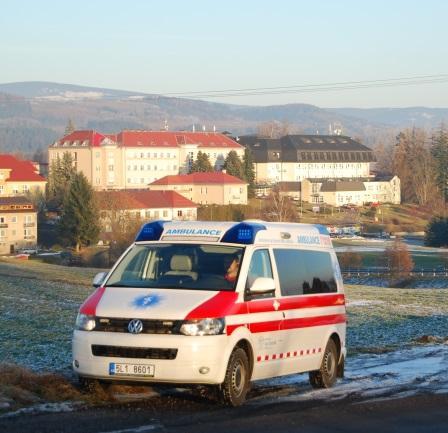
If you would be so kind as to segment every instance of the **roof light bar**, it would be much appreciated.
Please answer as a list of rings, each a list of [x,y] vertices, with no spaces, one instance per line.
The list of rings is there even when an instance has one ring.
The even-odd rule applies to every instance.
[[[229,243],[248,244],[253,244],[255,240],[256,234],[261,230],[266,230],[266,226],[262,224],[256,223],[250,223],[242,222],[237,224],[228,230],[224,235],[221,240],[221,242]]]
[[[152,241],[159,240],[163,232],[164,228],[164,223],[167,221],[151,221],[151,222],[144,224],[140,230],[136,237],[135,242],[144,241]]]

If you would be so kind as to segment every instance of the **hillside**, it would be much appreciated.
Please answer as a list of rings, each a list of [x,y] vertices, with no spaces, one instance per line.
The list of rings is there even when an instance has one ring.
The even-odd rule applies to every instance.
[[[64,132],[68,119],[72,119],[77,129],[96,129],[103,132],[112,133],[124,129],[162,129],[167,121],[169,129],[191,129],[194,124],[197,129],[213,129],[230,131],[234,134],[254,133],[262,122],[273,121],[286,122],[291,132],[313,134],[317,133],[326,134],[330,124],[341,123],[344,134],[358,138],[368,145],[373,146],[381,140],[393,138],[399,128],[421,125],[430,128],[437,127],[443,119],[448,119],[448,109],[374,109],[366,110],[346,108],[336,109],[325,109],[307,104],[295,104],[264,106],[246,106],[190,99],[173,98],[127,91],[45,82],[24,82],[0,84],[0,152],[24,152],[31,155],[36,149],[44,149]],[[416,119],[423,120],[419,124]]]

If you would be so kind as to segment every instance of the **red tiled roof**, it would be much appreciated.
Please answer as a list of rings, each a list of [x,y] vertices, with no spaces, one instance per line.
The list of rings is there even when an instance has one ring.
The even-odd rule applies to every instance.
[[[45,182],[44,178],[35,172],[36,170],[35,166],[29,161],[25,160],[21,160],[12,155],[6,154],[0,154],[0,169],[10,169],[9,178],[5,181],[28,182]]]
[[[106,138],[106,135],[101,134],[93,130],[79,130],[64,136],[58,141],[61,145],[65,142],[74,143],[72,142],[79,141],[81,145],[81,143],[87,140],[89,146],[94,147],[98,147],[102,141]],[[114,136],[107,136],[110,137],[116,137]]]
[[[198,173],[193,173],[186,175],[172,175],[166,176],[155,181],[149,185],[167,185],[190,184],[246,184],[246,182],[238,178],[223,172],[203,172]]]
[[[142,209],[165,208],[197,208],[196,204],[174,191],[161,191],[139,190],[127,190],[123,191],[106,191],[96,192],[100,209],[107,209],[119,205],[119,209]]]

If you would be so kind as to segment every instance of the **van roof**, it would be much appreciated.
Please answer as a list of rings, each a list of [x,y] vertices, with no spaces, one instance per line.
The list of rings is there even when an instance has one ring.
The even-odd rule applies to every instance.
[[[331,248],[332,245],[328,230],[325,226],[319,225],[296,223],[268,222],[260,220],[246,220],[242,222],[187,221],[152,221],[143,225],[135,240],[136,242],[145,241],[168,241],[179,242],[183,241],[216,242],[238,244],[296,244]]]

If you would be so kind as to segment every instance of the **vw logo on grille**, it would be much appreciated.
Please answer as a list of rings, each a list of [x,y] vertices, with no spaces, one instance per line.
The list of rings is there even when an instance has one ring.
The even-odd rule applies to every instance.
[[[138,334],[142,332],[143,328],[143,324],[141,320],[137,319],[134,319],[130,321],[128,325],[128,331],[131,333]]]

